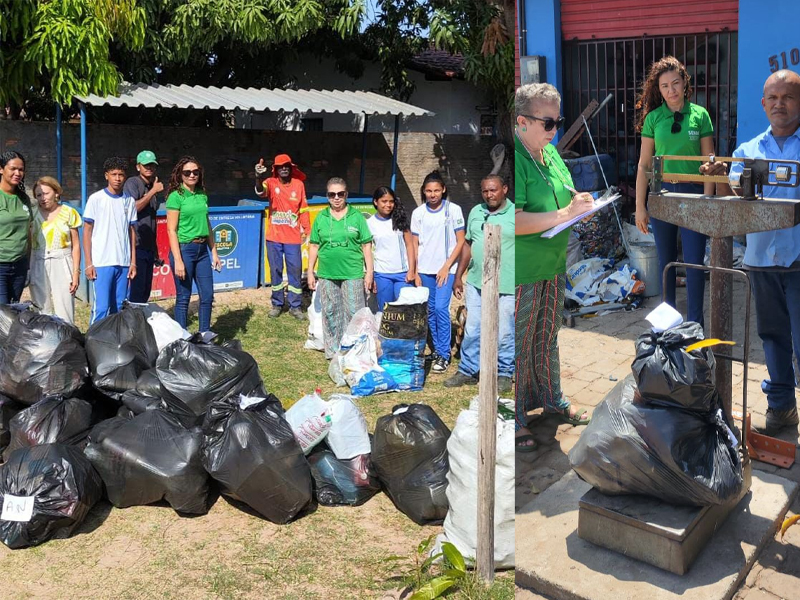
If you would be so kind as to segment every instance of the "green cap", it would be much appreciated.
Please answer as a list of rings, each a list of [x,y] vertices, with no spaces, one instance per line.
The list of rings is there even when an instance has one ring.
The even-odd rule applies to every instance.
[[[153,152],[148,150],[144,150],[139,153],[136,160],[137,164],[147,165],[148,164],[154,164],[158,165],[156,158],[156,156]]]

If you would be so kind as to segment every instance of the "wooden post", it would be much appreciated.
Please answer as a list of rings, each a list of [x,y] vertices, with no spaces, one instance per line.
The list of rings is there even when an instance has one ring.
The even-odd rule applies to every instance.
[[[485,224],[484,229],[484,257],[481,296],[481,325],[480,354],[478,475],[476,564],[479,577],[489,585],[494,579],[494,534],[497,402],[498,396],[497,375],[499,325],[499,293],[501,230],[499,225]]]

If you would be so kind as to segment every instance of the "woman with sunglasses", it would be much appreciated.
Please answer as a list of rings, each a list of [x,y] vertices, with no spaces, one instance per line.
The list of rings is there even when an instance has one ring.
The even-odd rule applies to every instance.
[[[684,262],[703,265],[706,245],[706,236],[688,229],[649,217],[646,208],[648,184],[646,174],[652,167],[652,157],[662,155],[707,156],[714,153],[713,129],[707,109],[690,102],[692,91],[689,76],[684,65],[672,56],[666,56],[651,66],[637,107],[640,111],[636,129],[641,132],[641,150],[636,183],[636,226],[643,233],[648,233],[648,223],[652,226],[659,262],[659,273],[663,273],[665,266],[677,259],[677,236],[680,229]],[[698,269],[688,269],[687,274],[687,319],[704,325],[703,310],[705,275]],[[669,176],[665,174],[663,188],[672,192],[700,194],[714,194],[714,184],[673,183],[669,183]],[[664,173],[699,174],[699,162],[673,160],[664,162]],[[664,295],[667,303],[674,307],[676,303],[675,273],[673,268],[667,277]]]
[[[324,351],[327,359],[331,359],[337,352],[346,327],[355,313],[366,305],[366,293],[372,288],[373,276],[372,236],[365,218],[361,212],[347,204],[347,184],[342,178],[334,177],[327,182],[327,196],[329,207],[320,212],[312,225],[309,243],[307,279],[310,290],[318,290],[322,310]]]
[[[201,333],[209,332],[213,299],[213,270],[221,270],[221,262],[218,256],[208,215],[208,200],[203,183],[203,170],[198,161],[190,156],[184,156],[178,161],[171,174],[168,186],[166,206],[167,212],[167,228],[170,247],[170,264],[174,275],[176,291],[175,320],[185,329],[187,325],[188,311],[192,290],[192,283],[196,283],[199,295],[199,329]]]
[[[566,281],[566,256],[569,228],[550,239],[543,238],[541,233],[589,210],[594,202],[592,196],[586,193],[572,193],[572,177],[551,141],[564,120],[560,115],[561,96],[551,84],[530,84],[518,88],[515,98],[515,192],[516,301],[515,332],[516,384],[515,403],[516,451],[531,452],[536,449],[536,443],[528,427],[528,411],[542,407],[545,412],[558,414],[565,421],[574,425],[586,424],[589,420],[588,414],[574,406],[564,397],[561,388],[557,336],[561,325]]]

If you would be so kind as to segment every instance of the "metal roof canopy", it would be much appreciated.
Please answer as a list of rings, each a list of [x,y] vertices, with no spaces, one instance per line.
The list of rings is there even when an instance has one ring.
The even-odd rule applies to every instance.
[[[96,95],[74,96],[79,103],[81,119],[81,206],[85,206],[88,195],[86,105],[94,106],[163,108],[242,110],[264,112],[324,113],[335,114],[364,114],[361,170],[359,191],[363,193],[365,171],[368,122],[370,115],[395,116],[391,187],[396,188],[397,151],[401,116],[435,116],[433,112],[371,92],[339,90],[296,90],[192,86],[186,85],[134,84],[123,82],[119,88],[119,95],[102,97]],[[56,133],[57,175],[60,182],[62,175],[61,107],[56,104]]]

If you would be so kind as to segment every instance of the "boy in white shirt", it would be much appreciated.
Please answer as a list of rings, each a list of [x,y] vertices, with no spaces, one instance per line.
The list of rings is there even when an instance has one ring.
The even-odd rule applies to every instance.
[[[131,250],[135,247],[137,215],[134,198],[124,195],[123,188],[126,177],[127,165],[123,158],[113,157],[104,161],[104,175],[108,184],[106,188],[96,192],[89,197],[83,215],[85,227],[83,242],[86,264],[86,277],[94,283],[94,300],[90,324],[119,311],[127,297],[129,281],[136,276],[136,262],[131,260]]]

